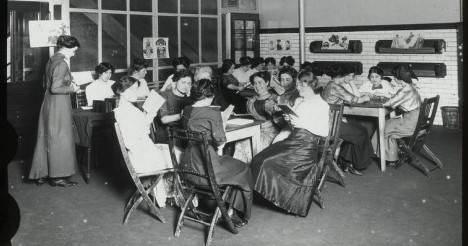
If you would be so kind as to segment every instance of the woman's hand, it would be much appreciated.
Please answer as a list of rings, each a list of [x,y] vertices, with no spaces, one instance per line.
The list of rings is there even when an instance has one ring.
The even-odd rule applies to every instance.
[[[78,93],[84,91],[82,90],[81,90],[79,85],[78,85],[74,82],[72,82],[71,85],[73,92]]]

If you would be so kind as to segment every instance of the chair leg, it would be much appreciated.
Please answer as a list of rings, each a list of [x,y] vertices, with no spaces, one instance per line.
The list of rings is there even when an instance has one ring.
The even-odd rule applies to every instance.
[[[320,178],[320,180],[317,190],[320,191],[321,191],[324,184],[324,183],[329,171],[330,170],[328,165],[325,165],[324,169]]]
[[[186,212],[189,205],[192,201],[195,196],[195,193],[191,193],[188,198],[185,202],[180,213],[176,227],[174,235],[175,237],[179,237],[183,226],[185,213]]]
[[[344,178],[344,174],[342,170],[338,167],[337,163],[333,160],[332,162],[331,160],[330,170],[337,174],[336,177],[331,177],[329,174],[328,177],[329,177],[336,181],[340,185],[344,187],[345,187],[345,184],[343,178]]]
[[[317,189],[314,194],[313,198],[322,210],[323,208],[324,210],[324,203],[323,199],[321,195],[321,192]]]
[[[422,161],[411,151],[408,153],[411,159],[412,160],[408,163],[415,167],[421,171],[427,176],[429,176],[429,173],[430,171]]]
[[[443,164],[440,160],[430,149],[426,144],[422,144],[424,145],[422,146],[425,152],[430,157],[431,161],[433,161],[437,166],[438,167],[441,169],[443,168]]]
[[[218,207],[217,207],[211,221],[207,237],[206,241],[205,246],[209,246],[211,244],[214,232],[214,229],[221,214],[221,209]],[[232,224],[232,221],[231,222]]]
[[[143,199],[140,194],[141,193],[137,193],[135,197],[132,197],[131,201],[132,201],[131,205],[125,209],[124,213],[124,217],[123,224],[125,224],[127,223],[130,216],[133,211],[139,206]]]
[[[228,214],[225,206],[225,202],[230,195],[231,197],[232,188],[231,186],[227,186],[225,190],[223,195],[222,196],[222,202],[224,203],[220,204],[218,201],[218,206],[220,210],[222,217],[226,220],[228,227],[228,228],[232,233],[237,234],[238,232],[237,227],[236,229],[231,219]]]

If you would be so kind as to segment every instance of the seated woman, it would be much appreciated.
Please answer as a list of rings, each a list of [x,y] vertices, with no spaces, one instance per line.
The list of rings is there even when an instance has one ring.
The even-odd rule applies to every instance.
[[[395,81],[399,86],[400,89],[388,101],[384,103],[384,106],[399,109],[403,112],[402,117],[392,118],[386,121],[384,135],[386,142],[386,160],[392,164],[398,160],[398,147],[395,139],[413,135],[418,120],[421,103],[421,98],[418,92],[414,86],[411,77],[416,77],[409,67],[404,65],[399,65],[395,71]]]
[[[369,69],[368,77],[368,81],[364,82],[359,89],[360,95],[367,95],[371,97],[378,97],[389,98],[394,95],[396,91],[392,84],[386,80],[383,79],[383,70],[376,66],[374,66]]]
[[[360,92],[355,83],[355,70],[354,66],[353,66],[347,65],[349,66],[344,66],[344,72],[343,81],[341,84],[345,89],[353,95],[356,96],[360,96]]]
[[[162,91],[160,95],[166,99],[166,100],[159,110],[157,115],[154,120],[155,128],[155,135],[156,141],[163,143],[168,143],[168,137],[167,126],[181,126],[180,120],[182,116],[182,111],[184,107],[193,103],[190,97],[190,92],[192,85],[193,78],[193,74],[189,71],[184,69],[179,71],[174,74],[173,79],[175,81],[175,85],[171,87],[171,89],[167,91]]]
[[[183,121],[184,128],[194,131],[206,133],[212,145],[208,147],[217,183],[221,185],[233,185],[236,187],[229,203],[235,211],[232,218],[236,226],[240,226],[245,225],[250,217],[253,197],[252,192],[253,181],[251,171],[248,165],[229,156],[219,156],[217,153],[218,149],[226,142],[226,138],[221,113],[218,106],[210,106],[214,96],[214,90],[210,80],[202,79],[194,83],[191,92],[191,96],[195,103],[184,108]],[[205,173],[203,163],[200,146],[189,145],[186,149],[183,156],[182,163],[186,169],[191,169],[201,173]],[[207,185],[206,181],[195,176],[187,176],[193,182],[203,185]],[[227,212],[232,213],[233,209]]]
[[[138,80],[139,81],[138,86],[137,95],[138,99],[142,99],[148,96],[150,91],[149,90],[145,77],[147,73],[147,65],[145,61],[145,60],[137,58],[134,61],[128,72],[128,75]]]
[[[222,95],[225,100],[225,105],[220,105],[222,110],[230,104],[235,105],[234,111],[237,113],[246,113],[246,99],[238,93],[246,88],[247,84],[241,84],[233,74],[235,66],[234,61],[227,59],[223,61],[221,69],[222,74],[221,79],[221,83],[220,83]]]
[[[172,61],[172,65],[174,69],[174,73],[184,69],[188,70],[190,66],[190,62],[188,58],[184,57],[178,57]],[[162,91],[166,91],[171,90],[175,82],[173,79],[174,74],[170,74],[163,85],[160,90]]]
[[[350,171],[351,173],[361,175],[359,171],[367,168],[372,162],[373,149],[366,129],[362,126],[354,122],[345,122],[347,118],[343,117],[344,119],[340,126],[340,133],[339,137],[344,140],[343,144],[341,145],[339,159],[338,161],[345,171]],[[325,71],[332,79],[327,85],[323,91],[322,96],[327,103],[332,104],[340,104],[344,102],[351,103],[362,103],[370,100],[368,96],[355,96],[345,89],[342,85],[344,72],[340,66],[335,66]]]
[[[262,197],[290,213],[302,216],[306,216],[312,200],[314,191],[319,180],[320,167],[318,165],[329,128],[329,106],[320,96],[314,92],[317,80],[313,77],[313,79],[305,83],[300,82],[298,85],[299,97],[295,99],[293,109],[298,116],[289,116],[293,129],[292,133],[285,139],[270,146],[255,156],[252,162],[251,167],[255,182],[254,188]]]
[[[114,96],[114,93],[111,88],[115,81],[109,79],[114,71],[113,66],[109,63],[103,62],[95,67],[95,76],[97,77],[92,83],[87,86],[85,91],[88,104],[88,106],[92,106],[94,100],[102,101],[106,98],[110,98]]]
[[[128,150],[128,155],[136,173],[149,173],[173,167],[168,146],[167,144],[154,144],[149,136],[150,130],[150,125],[153,119],[154,115],[149,115],[131,104],[137,100],[138,84],[138,80],[132,77],[124,76],[112,85],[112,89],[119,97],[119,102],[118,107],[114,109],[115,120],[118,124],[123,137],[124,144]],[[160,182],[156,187],[156,192],[155,197],[160,207],[164,207],[167,196],[166,187],[166,182]]]

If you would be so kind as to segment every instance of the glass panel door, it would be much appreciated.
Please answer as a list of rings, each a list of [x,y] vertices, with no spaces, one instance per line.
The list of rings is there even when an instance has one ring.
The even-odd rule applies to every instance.
[[[259,56],[259,33],[258,35],[259,21],[258,14],[245,14],[231,13],[231,59],[238,63],[240,57],[245,56],[254,57]]]

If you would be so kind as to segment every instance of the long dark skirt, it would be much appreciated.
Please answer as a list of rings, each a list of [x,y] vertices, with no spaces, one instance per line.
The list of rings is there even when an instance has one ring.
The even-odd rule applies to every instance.
[[[248,165],[229,156],[218,156],[214,148],[210,146],[209,150],[212,162],[216,182],[220,185],[233,185],[235,188],[233,194],[228,202],[232,205],[233,208],[242,213],[244,219],[249,219],[250,217],[253,198],[252,194],[253,180],[251,171]],[[186,149],[182,158],[181,164],[185,168],[193,170],[201,174],[205,174],[204,161],[199,146],[194,146],[190,145]],[[186,178],[192,183],[200,185],[209,185],[206,179],[192,175],[186,175]]]
[[[321,168],[318,165],[321,155],[325,138],[315,135],[304,129],[296,128],[289,137],[268,147],[254,157],[251,166],[252,172],[256,181],[254,189],[267,200],[290,213],[302,216],[306,216],[310,207],[315,189],[317,185]]]
[[[340,138],[344,140],[340,148],[340,152],[339,157],[349,162],[353,163],[354,168],[358,170],[362,170],[367,168],[372,162],[372,158],[373,148],[369,137],[366,129],[362,126],[358,124],[354,123],[349,123],[342,122],[340,129]]]

